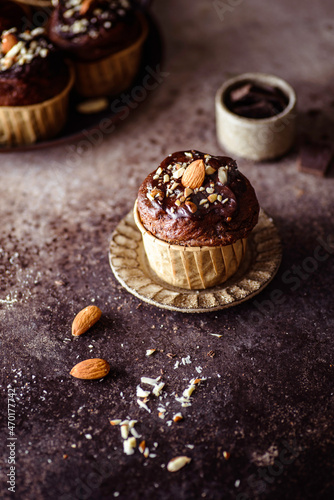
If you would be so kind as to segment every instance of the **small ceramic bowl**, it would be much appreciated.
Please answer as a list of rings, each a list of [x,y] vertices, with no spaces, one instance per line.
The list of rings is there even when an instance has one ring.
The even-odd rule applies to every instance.
[[[217,135],[219,144],[229,152],[243,158],[259,161],[280,157],[289,151],[294,144],[296,133],[296,95],[294,89],[284,80],[276,76],[262,73],[245,73],[227,81],[217,90],[215,103]],[[248,118],[237,115],[228,109],[225,103],[226,97],[234,86],[248,82],[267,85],[280,89],[287,96],[288,103],[282,112],[269,118]]]

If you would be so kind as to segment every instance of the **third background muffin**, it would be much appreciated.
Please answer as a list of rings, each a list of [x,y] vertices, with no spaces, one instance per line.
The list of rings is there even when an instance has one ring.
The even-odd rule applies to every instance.
[[[136,9],[134,0],[83,0],[79,1],[71,0],[57,0],[55,10],[50,19],[49,35],[52,41],[73,61],[76,73],[76,88],[81,95],[87,97],[94,97],[108,95],[115,95],[130,86],[138,71],[141,58],[143,44],[146,38],[148,30],[147,22],[143,14]]]

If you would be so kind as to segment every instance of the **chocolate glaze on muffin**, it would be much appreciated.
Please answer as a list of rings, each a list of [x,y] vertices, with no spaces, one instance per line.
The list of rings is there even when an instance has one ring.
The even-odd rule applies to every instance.
[[[232,158],[221,156],[213,156],[193,150],[184,152],[177,152],[168,156],[155,171],[146,178],[139,189],[138,198],[138,212],[143,225],[149,231],[156,237],[169,243],[186,246],[223,246],[231,244],[240,239],[247,237],[258,221],[259,205],[253,188],[247,178],[239,172],[236,162]]]
[[[60,54],[46,38],[43,28],[37,28],[30,32],[19,33],[15,27],[10,30],[2,32],[1,37],[0,64],[0,106],[21,106],[35,104],[48,100],[60,93],[68,83],[69,77],[69,71]]]
[[[0,33],[5,30],[10,29],[14,27],[21,29],[23,25],[23,21],[25,14],[24,10],[17,4],[10,1],[5,0],[1,0],[0,7]]]
[[[126,48],[132,44],[140,35],[140,22],[135,10],[133,0],[54,0],[55,10],[51,18],[49,29],[49,35],[54,44],[75,58],[82,61],[92,61],[103,58]]]

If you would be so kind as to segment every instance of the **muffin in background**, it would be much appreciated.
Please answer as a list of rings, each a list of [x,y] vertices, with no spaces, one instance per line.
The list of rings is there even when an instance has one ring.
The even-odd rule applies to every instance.
[[[259,205],[253,188],[247,178],[239,172],[236,162],[229,157],[213,156],[193,150],[170,154],[144,181],[139,190],[134,212],[135,221],[142,234],[144,247],[150,267],[164,281],[177,287],[192,289],[203,289],[222,283],[232,276],[238,269],[245,255],[248,236],[258,222]]]
[[[2,32],[1,37],[0,64],[0,145],[28,145],[42,139],[47,139],[56,135],[63,127],[67,118],[68,96],[74,80],[73,73],[64,62],[62,56],[46,38],[43,28],[37,28],[32,31],[20,32],[15,28]]]
[[[67,0],[54,0],[55,9],[51,17],[49,29],[49,36],[53,43],[65,53],[73,62],[76,74],[76,89],[82,95],[88,97],[94,97],[106,95],[114,95],[124,90],[130,86],[138,71],[141,59],[142,50],[148,31],[146,19],[136,8],[134,0],[83,0],[79,1]]]

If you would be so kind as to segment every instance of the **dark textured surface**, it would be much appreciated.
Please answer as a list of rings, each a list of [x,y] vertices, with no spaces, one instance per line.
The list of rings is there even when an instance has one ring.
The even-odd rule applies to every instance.
[[[226,77],[248,70],[272,72],[289,80],[299,96],[300,132],[310,131],[315,139],[334,139],[333,70],[328,62],[332,55],[334,25],[331,19],[332,4],[327,0],[304,7],[304,2],[243,2],[218,16],[217,3],[183,2],[170,1],[155,5],[167,42],[165,75],[160,75],[161,86],[95,148],[88,141],[62,148],[1,156],[0,302],[2,411],[1,497],[21,499],[103,499],[121,498],[202,499],[329,499],[333,497],[333,273],[334,235],[333,166],[324,179],[297,172],[297,150],[278,162],[255,164],[240,159],[239,165],[256,190],[261,206],[274,217],[283,238],[283,263],[275,279],[260,296],[236,308],[198,316],[162,311],[138,301],[119,286],[108,269],[108,240],[118,221],[131,209],[140,183],[170,151],[193,148],[219,154],[214,128],[214,92]],[[165,421],[157,417],[157,400],[150,401],[151,415],[136,405],[135,389],[142,375],[158,376],[163,369],[170,411]],[[145,459],[137,452],[128,458],[123,452],[119,428],[110,426],[108,418],[124,418],[128,415],[140,421],[136,427],[157,457]],[[5,481],[8,472],[7,388],[10,383],[16,392],[16,495],[8,493]],[[86,382],[70,378],[69,371],[78,361],[91,357],[102,357],[111,363],[111,374],[103,381]],[[182,408],[184,420],[169,427],[166,422],[180,407],[171,393],[181,393],[200,365],[207,380],[194,392],[192,407]],[[76,312],[92,302],[103,310],[102,319],[85,335],[71,340],[71,324]],[[161,466],[180,453],[191,457],[193,462],[174,475]],[[144,356],[147,347],[160,349],[151,357]],[[189,355],[192,364],[183,365],[181,359]],[[221,453],[232,453],[227,462]]]

